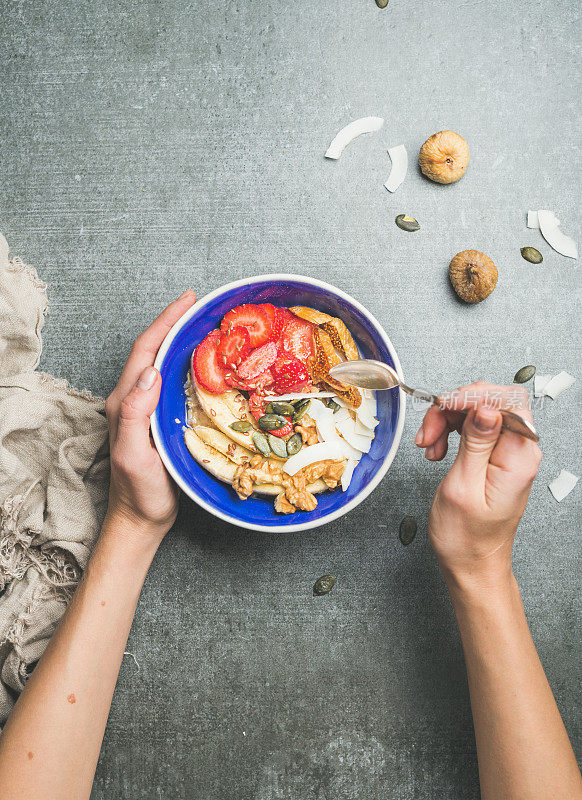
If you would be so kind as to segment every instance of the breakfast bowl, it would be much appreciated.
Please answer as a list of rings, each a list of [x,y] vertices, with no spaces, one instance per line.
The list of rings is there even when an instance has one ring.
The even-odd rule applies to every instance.
[[[152,434],[156,447],[165,466],[182,491],[204,509],[220,519],[245,529],[266,532],[293,532],[309,530],[335,521],[361,503],[378,485],[387,472],[395,456],[403,431],[405,412],[404,396],[399,388],[377,393],[377,424],[369,451],[361,458],[345,492],[342,487],[320,494],[315,510],[287,515],[276,512],[272,501],[254,494],[242,501],[231,486],[220,481],[193,458],[184,440],[184,429],[187,419],[185,385],[190,371],[192,352],[207,335],[219,326],[223,317],[234,308],[246,304],[271,304],[277,307],[309,307],[342,320],[349,330],[362,357],[382,361],[393,367],[402,379],[402,371],[397,354],[382,326],[359,302],[328,283],[300,275],[274,274],[253,277],[230,283],[211,292],[196,302],[170,330],[160,348],[154,364],[161,374],[162,384],[160,399],[152,420]]]

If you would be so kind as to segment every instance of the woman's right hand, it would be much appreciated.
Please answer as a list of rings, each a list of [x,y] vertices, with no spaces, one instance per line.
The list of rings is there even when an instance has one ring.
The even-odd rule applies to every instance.
[[[541,451],[537,444],[514,433],[501,429],[501,415],[498,408],[509,408],[531,421],[528,392],[521,386],[495,386],[479,382],[442,397],[446,410],[433,406],[428,410],[415,440],[418,446],[424,448],[427,460],[441,460],[447,452],[448,435],[455,429],[462,433],[458,454],[450,470],[437,489],[431,509],[428,528],[430,540],[445,578],[462,585],[468,583],[489,586],[511,575],[511,551],[517,527],[526,506],[532,484],[541,460]],[[472,408],[466,417],[459,409]]]

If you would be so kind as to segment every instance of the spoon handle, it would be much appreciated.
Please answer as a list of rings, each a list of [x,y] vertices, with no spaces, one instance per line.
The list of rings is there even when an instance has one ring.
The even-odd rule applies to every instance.
[[[508,430],[521,436],[529,439],[535,442],[539,442],[539,436],[531,423],[519,415],[511,411],[503,409],[498,409],[502,417],[502,429]],[[459,412],[467,415],[471,409],[460,409]],[[434,404],[443,408],[437,397],[437,402]]]

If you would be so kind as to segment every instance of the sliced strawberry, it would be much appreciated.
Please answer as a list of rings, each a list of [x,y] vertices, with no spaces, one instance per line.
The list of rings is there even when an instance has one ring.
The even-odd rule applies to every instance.
[[[271,370],[267,369],[262,373],[255,378],[250,381],[252,388],[256,389],[257,393],[263,391],[267,386],[271,386],[274,382],[274,378]]]
[[[292,391],[299,391],[309,379],[309,374],[305,365],[292,355],[284,355],[279,357],[271,369],[275,382],[275,389],[280,395]]]
[[[242,381],[234,370],[229,370],[225,372],[224,378],[226,382],[231,388],[235,388],[240,390],[249,391],[250,388],[246,382]]]
[[[277,437],[283,438],[294,432],[293,431],[293,425],[290,417],[285,417],[287,420],[287,424],[276,430],[272,430],[268,432]]]
[[[270,370],[267,369],[253,379],[243,380],[236,370],[230,370],[225,373],[225,380],[231,387],[250,392],[262,392],[267,386],[271,386],[274,382],[274,378]]]
[[[221,394],[230,388],[225,379],[225,371],[223,366],[219,360],[217,346],[221,336],[220,330],[213,330],[208,334],[196,348],[192,356],[192,370],[197,381],[210,392],[216,394]]]
[[[292,312],[285,308],[276,308],[276,315],[272,337],[274,341],[278,340],[286,327],[289,323],[298,319]]]
[[[283,350],[299,359],[301,362],[306,363],[314,355],[313,332],[313,325],[296,317],[295,319],[287,324],[282,333],[282,340]]]
[[[226,367],[232,369],[236,369],[247,356],[250,351],[250,336],[247,328],[240,326],[235,326],[222,333],[218,346],[218,350],[219,358]]]
[[[224,334],[229,328],[240,326],[247,328],[250,338],[250,344],[251,348],[256,348],[268,342],[271,337],[272,329],[271,315],[260,305],[244,304],[233,309],[224,316],[221,323],[221,329]]]
[[[257,306],[264,310],[270,318],[272,326],[274,326],[276,322],[277,310],[278,310],[273,304],[269,303],[264,303]]]
[[[242,379],[247,380],[253,379],[271,367],[277,359],[277,346],[274,342],[269,342],[252,351],[240,365],[237,370],[238,374]]]

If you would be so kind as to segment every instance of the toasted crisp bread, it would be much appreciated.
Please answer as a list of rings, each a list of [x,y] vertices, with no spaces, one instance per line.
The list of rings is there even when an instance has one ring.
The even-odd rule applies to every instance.
[[[359,358],[359,354],[354,340],[348,328],[342,320],[317,310],[307,307],[298,306],[290,308],[290,311],[299,317],[320,326],[330,337],[333,344],[344,355],[347,360],[355,360]]]
[[[328,333],[320,328],[314,328],[314,337],[315,355],[312,367],[312,380],[317,383],[322,381],[353,408],[358,408],[362,401],[362,396],[357,388],[333,379],[329,374],[330,368],[336,364],[340,363],[340,359],[336,352],[331,338]]]

